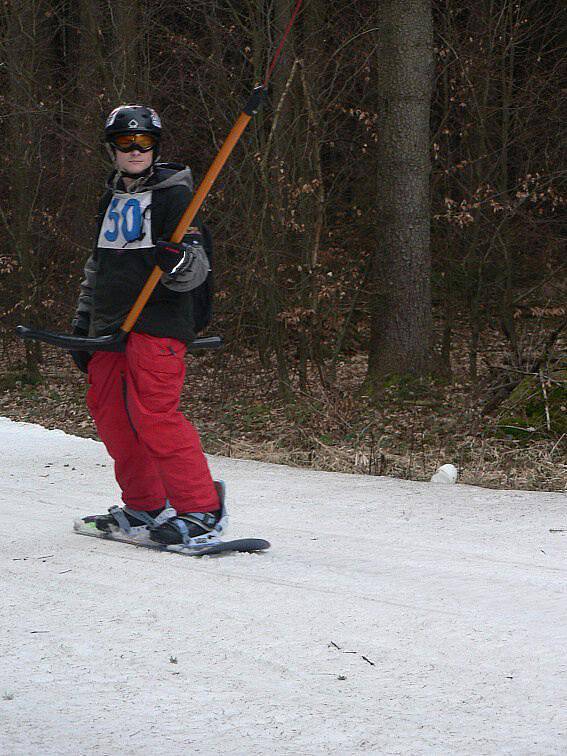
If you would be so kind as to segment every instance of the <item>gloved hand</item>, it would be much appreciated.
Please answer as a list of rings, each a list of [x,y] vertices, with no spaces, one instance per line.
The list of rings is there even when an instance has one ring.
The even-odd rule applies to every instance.
[[[156,264],[167,274],[174,279],[179,275],[190,271],[194,263],[197,252],[197,248],[202,249],[202,237],[197,229],[190,229],[184,238],[184,242],[178,243],[171,242],[164,240],[158,240],[155,246],[155,252]]]
[[[88,364],[92,356],[92,353],[85,351],[69,351],[70,354],[76,366],[84,373],[88,373]],[[75,336],[88,337],[89,330],[88,321],[86,320],[80,320],[74,327],[72,333]]]

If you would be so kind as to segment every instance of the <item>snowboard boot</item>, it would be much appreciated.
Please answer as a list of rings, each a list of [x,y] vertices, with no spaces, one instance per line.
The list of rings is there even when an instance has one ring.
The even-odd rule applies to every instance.
[[[218,541],[221,533],[226,529],[227,521],[225,502],[225,484],[221,481],[214,481],[219,499],[220,509],[210,512],[200,513],[196,512],[182,513],[161,523],[158,527],[150,530],[150,540],[166,545],[193,545]]]
[[[147,531],[149,521],[148,516],[154,521],[165,510],[165,506],[155,510],[140,512],[124,507],[115,506],[109,509],[109,514],[86,518],[85,521],[94,521],[96,528],[104,532],[119,529],[126,533]]]

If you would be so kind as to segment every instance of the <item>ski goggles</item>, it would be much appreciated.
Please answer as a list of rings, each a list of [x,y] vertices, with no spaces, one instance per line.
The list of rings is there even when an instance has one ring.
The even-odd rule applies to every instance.
[[[158,139],[154,135],[145,133],[134,133],[130,134],[115,135],[109,143],[121,152],[126,153],[136,150],[142,152],[147,152],[154,148],[158,143]]]

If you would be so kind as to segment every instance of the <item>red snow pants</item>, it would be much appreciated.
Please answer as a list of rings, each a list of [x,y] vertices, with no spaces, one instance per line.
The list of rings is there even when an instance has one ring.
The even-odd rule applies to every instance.
[[[122,492],[122,501],[131,509],[148,511],[164,506],[166,498],[178,513],[214,511],[219,508],[219,501],[197,431],[179,410],[179,401],[185,375],[185,345],[176,339],[155,337],[140,333],[130,333],[125,353],[95,352],[88,365],[89,386],[87,404],[99,434],[115,464],[115,475]]]

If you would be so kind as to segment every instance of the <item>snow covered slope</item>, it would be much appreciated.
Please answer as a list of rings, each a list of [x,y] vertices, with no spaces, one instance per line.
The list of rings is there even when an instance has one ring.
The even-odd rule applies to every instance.
[[[224,458],[211,458],[213,473],[228,482],[231,537],[258,536],[273,542],[266,554],[195,559],[85,538],[72,533],[72,520],[80,514],[103,512],[118,499],[111,466],[102,444],[0,418],[2,530],[0,616],[0,754],[308,754],[567,754],[567,532],[549,532],[567,528],[567,501],[561,494],[482,490],[466,486],[439,486],[382,478],[329,474]]]

